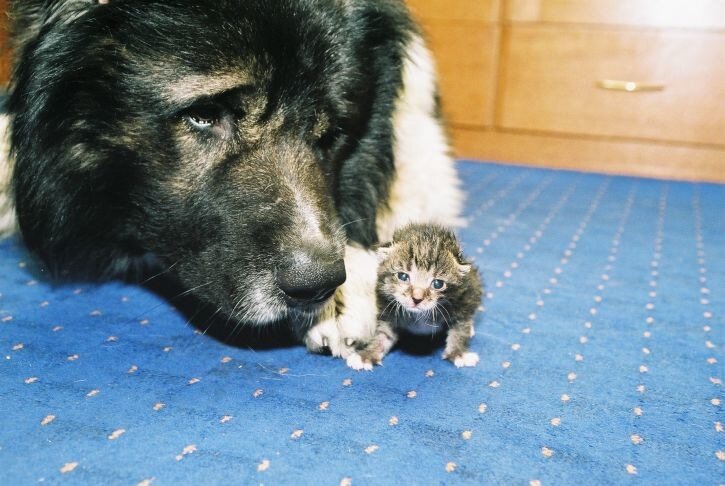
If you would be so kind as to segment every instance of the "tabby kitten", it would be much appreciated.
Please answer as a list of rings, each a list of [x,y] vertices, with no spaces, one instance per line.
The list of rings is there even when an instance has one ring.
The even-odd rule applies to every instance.
[[[479,362],[478,354],[469,351],[469,341],[474,334],[473,317],[481,302],[483,288],[479,273],[475,266],[464,257],[460,245],[451,231],[441,226],[430,224],[410,224],[394,232],[392,242],[378,248],[379,261],[377,291],[379,313],[377,330],[373,339],[358,346],[358,358],[348,359],[348,364],[359,369],[371,369],[373,364],[379,364],[398,339],[400,332],[421,335],[433,335],[443,332],[447,332],[446,343],[443,358],[452,361],[457,367],[474,366]]]

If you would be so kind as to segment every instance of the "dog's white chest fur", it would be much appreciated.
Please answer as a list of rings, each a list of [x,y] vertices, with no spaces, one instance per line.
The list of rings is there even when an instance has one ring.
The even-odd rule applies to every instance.
[[[462,192],[450,152],[450,147],[441,120],[437,118],[435,101],[437,86],[435,66],[430,53],[420,37],[414,37],[408,46],[403,69],[403,87],[393,115],[395,145],[394,150],[396,174],[390,191],[390,198],[385,209],[381,209],[378,216],[377,228],[380,241],[389,241],[395,229],[409,222],[422,222],[437,223],[447,226],[459,226],[463,223],[460,217],[463,200]]]
[[[8,136],[9,118],[4,115],[0,115],[0,238],[12,233],[15,229],[16,223],[10,192],[11,168],[11,162],[9,156],[9,147]]]

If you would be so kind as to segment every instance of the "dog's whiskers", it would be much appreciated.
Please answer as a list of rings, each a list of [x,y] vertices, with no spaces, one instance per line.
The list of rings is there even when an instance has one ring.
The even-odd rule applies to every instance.
[[[243,300],[243,296],[240,296],[234,305],[231,312],[228,314],[227,319],[225,323],[225,326],[227,326],[232,318],[235,314],[238,307],[242,302]],[[237,326],[240,324],[239,320],[235,319],[237,322],[233,331],[236,330]]]
[[[142,285],[146,284],[162,275],[163,275],[171,271],[181,260],[178,260],[172,264],[167,268],[161,271],[141,282],[140,285]]]
[[[213,283],[215,283],[211,281],[206,283],[205,283],[184,291],[180,293],[175,296],[170,298],[170,300],[173,300],[190,294],[199,289],[212,284]]]
[[[360,218],[355,220],[349,221],[339,226],[338,231],[340,231],[344,230],[347,226],[368,220],[370,218]],[[344,237],[344,232],[343,235]]]
[[[222,306],[218,306],[216,310],[209,316],[204,324],[205,328],[202,334],[205,335],[209,330],[214,323],[214,319],[217,314],[222,310]]]

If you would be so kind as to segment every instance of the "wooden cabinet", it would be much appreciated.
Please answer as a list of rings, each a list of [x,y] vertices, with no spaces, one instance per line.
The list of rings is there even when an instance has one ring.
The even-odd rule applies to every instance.
[[[725,145],[725,34],[682,31],[677,32],[616,30],[522,25],[507,30],[504,45],[505,60],[501,72],[500,110],[496,120],[502,128],[683,143]],[[713,100],[721,100],[720,109],[713,105]]]
[[[441,93],[445,101],[444,108],[447,118],[466,125],[485,126],[492,126],[495,97],[496,69],[500,31],[499,21],[500,15],[499,2],[495,0],[460,0],[453,2],[446,0],[410,0],[409,4],[415,12],[424,15],[427,40],[435,53],[439,70]]]
[[[720,0],[508,0],[505,4],[505,21],[568,24],[587,24],[593,26],[613,25],[622,27],[643,28],[672,28],[721,29],[725,28],[725,4]]]
[[[515,163],[670,178],[725,181],[725,0],[406,0],[422,24],[438,64],[443,105],[458,156]],[[0,85],[5,85],[10,70],[6,15],[0,15]],[[0,12],[5,12],[8,0],[0,0]]]
[[[725,181],[725,3],[720,0],[523,0],[477,1],[449,0],[444,9],[438,1],[408,0],[411,8],[421,21],[439,65],[442,99],[458,156],[535,165],[671,178]],[[461,11],[469,8],[477,14],[467,18]]]

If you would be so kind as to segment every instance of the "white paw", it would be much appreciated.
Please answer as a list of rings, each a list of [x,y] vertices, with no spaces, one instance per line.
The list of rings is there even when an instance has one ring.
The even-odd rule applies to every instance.
[[[307,333],[304,340],[309,351],[316,352],[321,352],[328,349],[333,356],[341,356],[340,336],[337,325],[334,318],[330,318],[322,321],[311,328]]]
[[[315,353],[329,350],[332,356],[345,359],[355,352],[355,342],[370,339],[374,334],[377,324],[377,311],[375,290],[377,275],[377,256],[374,252],[347,245],[346,249],[345,264],[348,278],[344,285],[338,288],[335,300],[344,302],[343,311],[338,315],[335,303],[331,302],[323,312],[318,323],[309,330],[304,339],[307,349]]]
[[[352,353],[346,358],[346,362],[349,367],[357,371],[363,370],[368,371],[372,371],[373,367],[372,363],[364,360],[358,353]]]
[[[464,367],[473,367],[477,365],[479,361],[479,355],[474,352],[466,352],[461,355],[454,358],[453,362],[455,366],[459,368]]]
[[[473,338],[476,334],[475,328],[472,326],[471,325],[470,333],[470,337]]]

